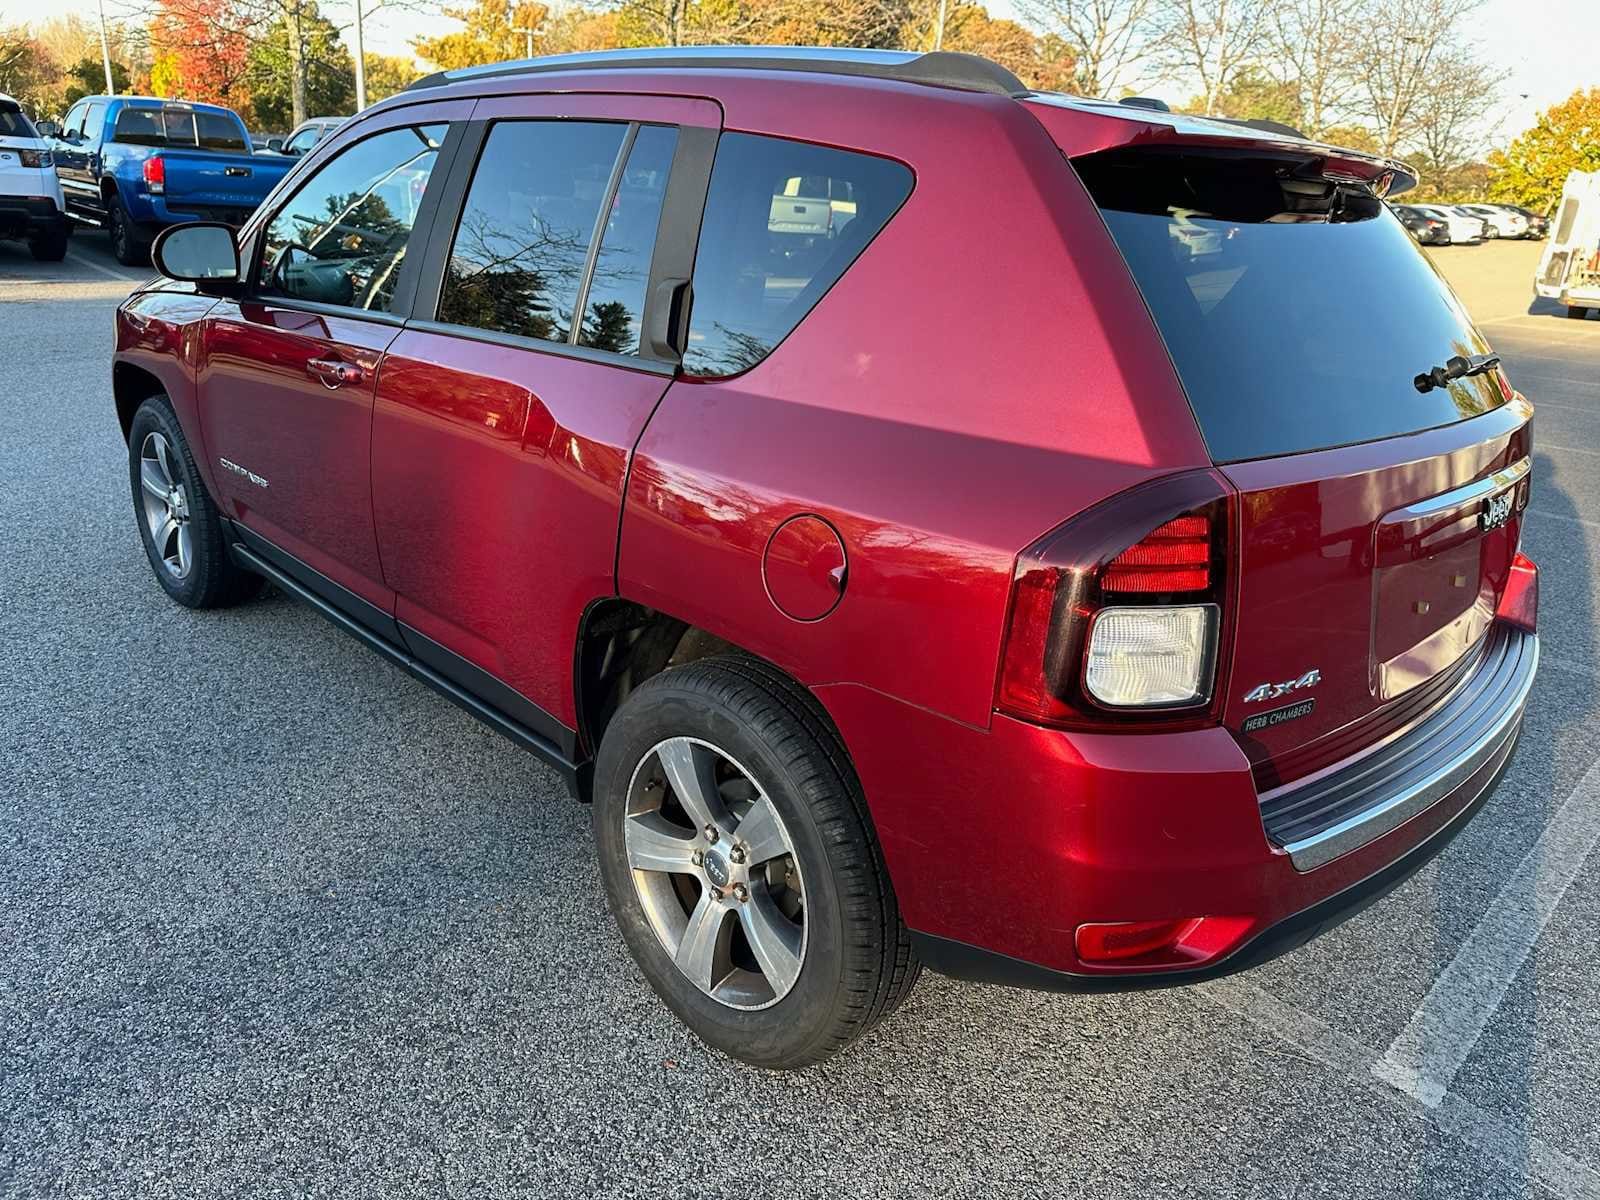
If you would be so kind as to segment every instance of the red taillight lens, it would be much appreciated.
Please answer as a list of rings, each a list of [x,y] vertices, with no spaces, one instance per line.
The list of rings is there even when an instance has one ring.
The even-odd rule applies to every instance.
[[[1024,551],[1017,562],[997,697],[999,709],[1030,721],[1067,727],[1098,727],[1124,719],[1180,721],[1208,717],[1223,609],[1232,516],[1228,484],[1213,471],[1196,471],[1159,480],[1127,491],[1073,519]]]
[[[1164,593],[1203,591],[1210,587],[1211,523],[1206,515],[1187,515],[1167,522],[1113,559],[1106,569],[1102,586],[1107,592]]]
[[[164,160],[158,156],[145,159],[143,166],[143,177],[148,191],[157,194],[164,192],[165,178],[165,167]]]

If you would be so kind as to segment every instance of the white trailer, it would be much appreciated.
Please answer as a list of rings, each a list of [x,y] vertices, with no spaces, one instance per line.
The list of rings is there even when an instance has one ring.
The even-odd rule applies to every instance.
[[[1566,180],[1561,201],[1556,211],[1535,280],[1535,291],[1539,296],[1554,299],[1566,307],[1568,316],[1583,320],[1591,308],[1600,309],[1600,172],[1575,172]]]

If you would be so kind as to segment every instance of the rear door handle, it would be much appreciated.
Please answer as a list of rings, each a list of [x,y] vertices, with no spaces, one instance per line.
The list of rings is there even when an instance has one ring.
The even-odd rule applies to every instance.
[[[356,386],[364,381],[364,371],[360,366],[335,360],[323,359],[307,360],[306,367],[308,375],[319,380],[326,387],[331,390],[344,386]]]

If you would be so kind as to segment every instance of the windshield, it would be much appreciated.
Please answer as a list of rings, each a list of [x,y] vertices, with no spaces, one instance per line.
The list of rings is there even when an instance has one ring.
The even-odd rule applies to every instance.
[[[1364,188],[1309,178],[1270,160],[1119,150],[1086,157],[1074,163],[1093,194],[1163,336],[1214,460],[1226,462],[1304,452],[1412,433],[1476,416],[1505,403],[1492,370],[1419,393],[1414,379],[1454,357],[1485,354],[1487,345],[1445,282],[1392,214]]]

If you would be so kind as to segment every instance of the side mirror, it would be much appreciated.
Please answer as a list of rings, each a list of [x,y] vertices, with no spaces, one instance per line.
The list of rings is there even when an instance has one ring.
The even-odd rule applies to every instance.
[[[167,278],[196,283],[202,292],[227,295],[237,291],[240,273],[238,249],[233,230],[227,225],[211,222],[198,222],[169,227],[156,238],[151,251],[154,264]]]
[[[57,138],[60,133],[60,126],[53,120],[43,120],[36,123],[35,127],[40,138]]]
[[[281,137],[270,137],[266,143],[266,149],[273,152],[282,153],[284,146],[284,139]]]

